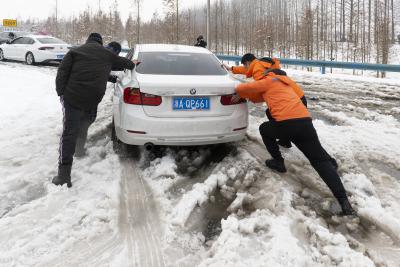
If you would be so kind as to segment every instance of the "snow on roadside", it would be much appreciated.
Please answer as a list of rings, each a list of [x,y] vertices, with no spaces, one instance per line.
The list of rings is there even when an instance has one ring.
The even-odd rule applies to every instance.
[[[227,188],[228,182],[234,183],[244,175],[239,170],[245,170],[247,175],[249,173],[254,175],[254,172],[249,172],[255,164],[254,160],[249,154],[242,152],[238,158],[230,159],[229,158],[220,163],[220,166],[217,166],[214,173],[209,176],[203,183],[194,184],[191,190],[183,195],[177,206],[174,209],[172,216],[172,224],[181,226],[183,227],[196,206],[201,206],[209,200],[214,191],[218,188],[225,192],[231,190]],[[229,159],[230,163],[227,162]]]
[[[375,266],[369,258],[358,252],[351,249],[346,239],[340,234],[331,233],[327,228],[315,222],[315,218],[309,218],[292,208],[290,192],[282,190],[280,197],[274,204],[275,208],[257,210],[248,216],[241,218],[233,214],[222,222],[222,232],[207,254],[210,257],[205,259],[200,266],[319,266]],[[274,180],[272,186],[278,185],[285,188],[278,180]]]
[[[176,259],[177,266],[370,266],[377,265],[395,267],[397,262],[357,245],[348,234],[337,231],[321,217],[307,201],[319,201],[326,204],[326,186],[318,179],[302,154],[295,148],[283,151],[289,165],[290,178],[302,177],[317,187],[325,190],[318,200],[310,198],[307,188],[300,192],[286,179],[267,170],[246,150],[245,143],[238,143],[239,149],[231,151],[214,162],[210,158],[221,152],[212,149],[178,150],[167,150],[164,155],[149,162],[142,161],[142,176],[150,185],[161,212],[161,225],[165,228],[162,241],[165,254]],[[61,108],[54,90],[55,70],[0,62],[0,181],[0,266],[27,266],[57,263],[67,267],[69,254],[79,248],[91,247],[104,238],[111,239],[118,237],[118,213],[120,197],[120,164],[105,133],[110,123],[110,95],[106,96],[100,108],[97,122],[90,130],[88,156],[75,161],[73,176],[74,188],[56,187],[49,182],[56,170],[58,141],[61,130]],[[315,124],[323,144],[330,153],[338,159],[343,180],[359,213],[373,221],[386,232],[395,236],[399,233],[400,190],[400,163],[399,122],[395,117],[365,110],[356,110],[364,116],[352,116],[347,113],[332,111],[327,104],[318,114],[334,119],[332,124],[316,119]],[[119,255],[98,255],[103,263],[120,267],[128,253],[128,248],[122,245]],[[258,127],[263,118],[253,114],[250,118],[249,138],[261,144]],[[302,80],[326,86],[333,82],[333,77],[306,73]],[[349,231],[357,227],[357,223],[351,222],[345,224]],[[386,79],[380,83],[400,84],[397,80]],[[344,76],[339,79],[355,82],[358,78]],[[385,97],[396,93],[390,90]],[[17,89],[14,81],[21,81]],[[375,79],[373,84],[380,85]]]
[[[65,187],[56,187],[49,182],[56,173],[58,155],[58,146],[62,123],[62,115],[61,106],[54,89],[55,69],[25,66],[21,64],[7,63],[0,65],[0,176],[1,180],[0,193],[0,266],[31,266],[56,260],[56,262],[67,261],[68,257],[62,256],[78,244],[87,247],[100,236],[116,234],[119,202],[119,162],[108,139],[102,138],[90,140],[93,145],[89,148],[87,157],[75,160],[72,174],[74,186],[70,190]],[[107,98],[99,109],[100,122],[96,123],[90,133],[89,140],[95,131],[104,131],[106,125],[101,120],[108,115]]]

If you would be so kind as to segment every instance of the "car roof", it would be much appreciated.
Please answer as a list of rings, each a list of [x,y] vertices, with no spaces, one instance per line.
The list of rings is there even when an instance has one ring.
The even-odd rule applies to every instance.
[[[41,35],[29,34],[22,37],[38,38],[50,38],[55,39],[55,37],[47,35]]]
[[[5,30],[0,33],[29,33],[29,31],[21,31],[9,30]]]
[[[213,54],[209,50],[201,47],[190,46],[186,45],[168,44],[141,44],[136,46],[139,52],[175,52],[190,53],[194,53]]]

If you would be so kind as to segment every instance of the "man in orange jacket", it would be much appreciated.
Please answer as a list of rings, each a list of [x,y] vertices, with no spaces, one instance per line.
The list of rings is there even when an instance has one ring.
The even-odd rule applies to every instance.
[[[254,54],[248,53],[243,56],[241,60],[242,66],[236,66],[230,67],[226,65],[225,66],[226,69],[232,71],[233,74],[239,74],[246,75],[247,78],[252,78],[257,81],[262,79],[265,75],[265,71],[268,69],[279,69],[281,68],[279,60],[276,58],[267,58],[257,59]]]
[[[273,120],[263,123],[260,127],[260,131],[264,144],[273,158],[265,162],[267,167],[278,172],[285,173],[286,169],[283,158],[276,140],[281,139],[291,140],[308,159],[313,167],[331,190],[341,206],[343,215],[354,215],[355,213],[349,201],[344,187],[328,153],[323,148],[320,142],[316,131],[313,125],[311,116],[309,112],[298,96],[290,86],[291,82],[287,77],[270,72],[263,80],[238,85],[236,89],[237,94],[242,98],[255,99],[263,98],[270,110]]]
[[[273,73],[277,75],[277,79],[278,78],[282,76],[285,76],[285,80],[301,100],[303,104],[307,107],[307,100],[305,96],[305,94],[301,87],[294,81],[288,77],[287,76],[286,72],[280,69],[267,69],[265,72],[265,78],[268,74],[269,73]],[[281,139],[277,141],[279,145],[286,148],[291,148],[292,146],[290,140]],[[267,116],[270,121],[274,121],[274,118],[272,118],[269,108],[268,110],[267,108],[266,113]],[[335,163],[336,165],[336,160]]]

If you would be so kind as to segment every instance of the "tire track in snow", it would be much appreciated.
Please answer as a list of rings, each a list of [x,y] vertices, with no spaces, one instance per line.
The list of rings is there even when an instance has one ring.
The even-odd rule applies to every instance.
[[[162,233],[160,225],[160,219],[158,216],[156,204],[148,186],[139,173],[136,163],[133,159],[126,158],[121,161],[123,167],[121,181],[121,201],[119,226],[122,236],[125,240],[128,250],[130,266],[150,267],[157,266],[167,266],[162,250],[160,246],[161,242],[160,237]]]
[[[150,189],[139,173],[135,160],[128,158],[121,158],[122,169],[121,174],[121,188],[118,229],[118,233],[110,237],[99,237],[89,242],[84,242],[77,244],[70,250],[68,250],[50,261],[42,264],[39,266],[109,266],[110,261],[115,261],[117,257],[123,258],[124,266],[135,267],[162,267],[167,265],[162,249],[160,246],[162,233],[156,205],[153,199]]]

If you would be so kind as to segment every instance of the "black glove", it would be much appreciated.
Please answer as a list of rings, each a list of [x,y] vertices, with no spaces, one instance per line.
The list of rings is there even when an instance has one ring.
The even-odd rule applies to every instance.
[[[119,78],[115,75],[109,75],[108,82],[115,83],[117,83],[118,79]]]

